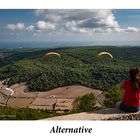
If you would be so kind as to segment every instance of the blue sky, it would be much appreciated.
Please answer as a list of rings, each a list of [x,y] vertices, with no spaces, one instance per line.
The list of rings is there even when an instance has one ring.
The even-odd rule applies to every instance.
[[[123,10],[113,10],[114,16],[115,14],[116,19],[120,24],[121,26],[126,27],[130,26],[134,26],[139,28],[140,26],[139,22],[140,24],[140,10],[136,9],[135,10],[131,9],[132,10],[128,9],[130,10],[126,9],[121,9]]]
[[[102,41],[113,42],[140,42],[140,9],[127,9],[113,10],[109,9],[103,10],[94,10],[90,9],[82,10],[66,10],[64,9],[60,10],[56,9],[50,10],[22,10],[20,9],[8,10],[0,10],[0,41],[92,41],[98,42]]]

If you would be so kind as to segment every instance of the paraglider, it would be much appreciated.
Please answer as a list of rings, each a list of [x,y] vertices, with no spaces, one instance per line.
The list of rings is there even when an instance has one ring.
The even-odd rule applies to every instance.
[[[62,56],[58,53],[54,52],[49,52],[44,55],[45,58],[51,55],[55,55],[59,57],[60,57]]]
[[[113,57],[111,53],[107,52],[101,52],[96,56],[100,57],[102,55],[107,55],[110,56],[113,60]]]

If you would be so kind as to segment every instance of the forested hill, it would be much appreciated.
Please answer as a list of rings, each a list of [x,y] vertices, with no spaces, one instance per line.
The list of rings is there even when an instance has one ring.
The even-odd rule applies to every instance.
[[[15,84],[15,83],[26,82],[30,90],[35,91],[43,91],[48,90],[62,86],[78,84],[98,89],[105,90],[109,88],[113,85],[118,84],[125,80],[129,78],[129,69],[133,67],[140,67],[140,47],[128,47],[130,48],[124,47],[124,48],[112,46],[94,46],[92,47],[84,47],[68,48],[46,49],[38,49],[40,48],[32,49],[27,49],[23,48],[19,49],[0,49],[0,80],[5,80],[5,83],[9,85],[9,86]],[[61,56],[61,58],[54,56],[50,56],[46,59],[43,57],[45,53],[52,51],[59,53]],[[106,55],[99,57],[96,56],[100,51],[105,51],[109,52],[113,55],[113,59]]]

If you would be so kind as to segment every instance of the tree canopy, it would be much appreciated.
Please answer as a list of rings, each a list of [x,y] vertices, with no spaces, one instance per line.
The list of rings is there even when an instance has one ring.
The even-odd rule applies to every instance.
[[[4,59],[0,61],[0,80],[5,80],[5,84],[10,86],[16,83],[25,82],[28,86],[29,90],[34,91],[44,91],[56,88],[62,86],[78,84],[93,88],[100,89],[106,91],[114,85],[118,84],[129,78],[129,69],[133,67],[140,67],[140,47],[127,47],[103,46],[95,46],[91,47],[85,46],[86,47],[67,48],[45,49],[32,49],[34,48],[29,49],[25,48],[21,49],[2,49],[0,50],[4,57]],[[56,52],[60,54],[62,58],[56,57],[48,57],[46,61],[43,56],[48,52]],[[101,57],[97,57],[98,52],[99,53],[103,51],[108,52],[113,55],[113,59],[111,59],[105,55]]]

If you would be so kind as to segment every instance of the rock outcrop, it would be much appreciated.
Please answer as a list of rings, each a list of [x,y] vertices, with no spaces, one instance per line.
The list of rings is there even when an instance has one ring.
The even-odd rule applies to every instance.
[[[73,114],[66,115],[60,116],[49,118],[45,119],[48,120],[140,120],[140,112],[132,113],[127,113],[120,110],[116,108],[105,108],[107,109],[102,109],[97,111],[91,112],[85,112]]]

